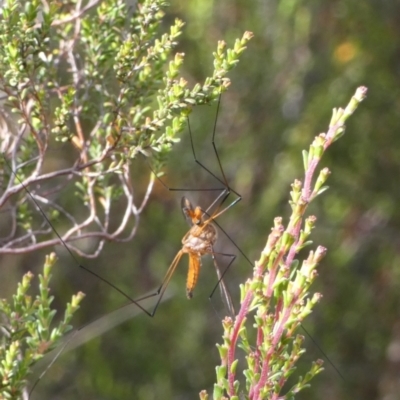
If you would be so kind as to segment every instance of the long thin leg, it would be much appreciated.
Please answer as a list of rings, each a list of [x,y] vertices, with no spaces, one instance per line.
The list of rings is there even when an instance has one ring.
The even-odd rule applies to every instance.
[[[221,93],[218,100],[216,114],[216,118],[214,119],[214,123],[212,139],[212,144],[214,151],[215,156],[216,156],[221,174],[223,178],[222,180],[208,168],[198,159],[196,155],[195,148],[191,131],[189,118],[188,123],[191,145],[192,151],[194,158],[195,162],[202,168],[206,171],[222,184],[226,188],[234,193],[241,198],[241,195],[229,186],[227,179],[225,175],[215,143],[215,139],[217,123],[221,100]]]
[[[180,250],[175,257],[168,269],[160,286],[157,291],[148,295],[135,299],[135,304],[139,302],[152,297],[159,296],[157,301],[152,312],[151,313],[147,312],[148,315],[152,317],[154,316],[160,303],[171,278],[174,273],[177,266],[184,252]]]
[[[187,191],[204,192],[219,191],[221,192],[211,205],[207,208],[206,213],[208,213],[210,209],[222,199],[218,205],[218,209],[221,208],[229,196],[232,191],[237,197],[233,202],[226,207],[227,210],[240,201],[241,201],[242,197],[239,193],[229,186],[219,155],[215,142],[217,124],[221,101],[221,95],[220,93],[218,100],[215,119],[214,120],[212,139],[212,144],[215,156],[217,160],[222,179],[220,178],[207,167],[197,158],[189,118],[187,118],[188,127],[192,152],[194,160],[197,164],[215,179],[223,185],[223,187],[217,188],[171,188],[160,178],[159,178],[149,164],[149,166],[160,183],[169,191]]]
[[[214,287],[209,297],[210,302],[218,286],[221,292],[221,296],[223,300],[227,307],[231,317],[234,318],[236,314],[232,299],[223,279],[228,270],[236,258],[236,255],[232,254],[220,253],[213,251],[211,254],[218,278],[218,281]],[[216,259],[216,255],[226,256],[230,258],[228,265],[222,273]]]
[[[150,169],[161,184],[169,191],[191,191],[198,192],[221,191],[231,191],[239,197],[241,197],[236,191],[229,187],[227,180],[225,176],[215,144],[215,138],[218,116],[220,107],[221,97],[220,93],[218,100],[216,114],[214,121],[214,124],[212,138],[212,144],[218,163],[223,179],[222,180],[215,174],[209,169],[202,164],[197,158],[190,123],[189,117],[187,117],[187,121],[190,140],[193,157],[194,161],[203,169],[215,179],[223,185],[223,187],[217,188],[172,188],[167,185],[160,177],[158,177],[153,168],[148,163]]]

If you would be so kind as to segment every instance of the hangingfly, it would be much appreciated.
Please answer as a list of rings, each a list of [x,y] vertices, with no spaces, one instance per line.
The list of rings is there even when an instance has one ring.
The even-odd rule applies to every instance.
[[[218,280],[217,286],[220,286],[222,297],[228,308],[230,315],[234,316],[235,312],[230,295],[224,283],[223,278],[216,260],[215,255],[218,254],[232,258],[227,268],[231,265],[236,256],[231,254],[215,253],[214,246],[218,237],[217,230],[213,222],[216,218],[227,210],[230,206],[226,207],[219,211],[222,201],[212,215],[208,215],[208,211],[212,208],[218,200],[227,196],[228,192],[222,192],[206,211],[204,211],[198,206],[194,208],[191,203],[186,197],[182,197],[181,202],[182,211],[191,228],[185,235],[182,240],[182,248],[176,255],[166,273],[162,283],[157,291],[150,295],[134,300],[137,302],[158,295],[159,297],[152,313],[154,315],[172,276],[181,258],[184,254],[188,254],[189,258],[189,264],[186,287],[186,294],[188,299],[191,299],[198,280],[201,264],[201,257],[205,255],[211,255],[217,272]]]

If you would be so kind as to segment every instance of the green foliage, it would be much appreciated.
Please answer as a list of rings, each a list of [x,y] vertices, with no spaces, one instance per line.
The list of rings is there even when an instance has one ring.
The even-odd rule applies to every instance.
[[[227,73],[235,67],[252,34],[247,32],[230,48],[221,40],[214,54],[214,68],[211,75],[191,88],[181,75],[184,53],[174,53],[184,24],[180,19],[175,19],[167,33],[162,33],[166,2],[161,0],[141,0],[131,13],[125,1],[79,2],[72,1],[43,3],[35,0],[23,2],[9,0],[3,3],[0,12],[0,91],[5,95],[1,106],[2,194],[0,198],[0,207],[8,210],[8,233],[2,234],[0,254],[28,253],[57,244],[64,244],[91,237],[98,241],[96,250],[88,253],[71,243],[67,249],[84,256],[95,257],[100,254],[105,241],[131,240],[136,231],[135,223],[130,233],[124,236],[132,218],[136,223],[147,202],[154,182],[154,174],[150,175],[147,192],[139,208],[133,204],[134,193],[131,185],[130,164],[139,154],[153,161],[152,171],[158,173],[182,130],[190,113],[195,106],[209,104],[219,97],[230,84]],[[67,306],[64,319],[55,329],[50,327],[56,311],[49,308],[53,299],[49,294],[50,271],[55,261],[55,255],[46,258],[44,274],[40,276],[40,294],[33,303],[27,294],[33,274],[26,274],[11,305],[4,299],[1,304],[5,322],[1,351],[2,367],[2,398],[21,398],[32,366],[46,353],[55,347],[70,328],[69,322],[83,296],[80,292]],[[63,198],[56,199],[48,194],[64,190],[71,180],[85,215],[74,207],[71,212]],[[114,225],[112,204],[117,203],[119,210],[122,197],[126,200],[126,213],[117,229]],[[54,151],[65,145],[69,146],[69,157],[61,162]],[[54,224],[69,223],[61,235],[55,235]]]
[[[0,90],[7,95],[2,110],[4,144],[2,148],[6,178],[10,183],[0,200],[0,208],[13,196],[19,195],[15,209],[19,226],[25,229],[25,233],[13,231],[10,236],[14,241],[7,243],[8,250],[22,252],[52,245],[56,242],[48,238],[51,228],[43,231],[41,222],[38,227],[31,221],[27,204],[31,204],[26,188],[42,185],[47,180],[64,179],[64,186],[72,179],[76,196],[81,199],[82,211],[88,216],[79,221],[79,211],[70,212],[61,201],[51,201],[37,194],[34,214],[41,207],[49,206],[48,214],[70,222],[69,232],[61,238],[66,242],[75,241],[83,232],[100,240],[99,250],[105,240],[131,240],[133,233],[127,234],[129,218],[136,219],[149,198],[147,194],[142,206],[132,211],[133,195],[130,164],[139,154],[153,161],[152,171],[158,174],[174,144],[180,141],[179,136],[193,107],[208,104],[217,99],[230,83],[227,74],[236,65],[252,34],[248,31],[229,48],[223,41],[219,42],[214,57],[214,69],[211,76],[190,88],[180,74],[184,59],[184,53],[174,53],[184,24],[176,18],[168,33],[161,33],[166,2],[161,0],[142,0],[131,13],[124,0],[93,3],[76,5],[74,1],[45,5],[40,1],[18,2],[8,1],[3,5],[0,23]],[[45,174],[45,164],[55,163],[53,150],[64,144],[68,145],[73,159]],[[121,199],[126,201],[126,217],[117,230],[110,227],[110,209]],[[148,195],[152,189],[154,177],[149,178]],[[103,220],[99,220],[99,207],[105,213]],[[23,235],[24,240],[18,240],[18,235]]]
[[[299,393],[298,398],[312,400],[327,397],[373,399],[398,393],[395,351],[398,335],[397,325],[399,304],[398,288],[400,280],[398,235],[400,223],[398,162],[400,158],[398,60],[400,50],[399,3],[364,1],[313,2],[283,0],[251,3],[241,0],[201,1],[173,1],[166,14],[169,24],[177,17],[186,22],[178,52],[185,52],[185,63],[181,68],[188,81],[203,81],[209,74],[215,44],[220,37],[231,43],[247,28],[255,32],[255,39],[237,69],[230,74],[233,84],[222,99],[216,139],[229,184],[243,195],[243,201],[223,216],[223,227],[243,251],[252,258],[274,216],[286,211],[288,187],[300,166],[299,151],[309,146],[310,136],[322,130],[332,104],[343,104],[351,88],[366,83],[371,91],[368,100],[349,123],[351,139],[337,141],[323,161],[335,171],[329,182],[332,189],[312,203],[310,212],[318,214],[318,225],[313,234],[330,249],[322,264],[316,290],[324,293],[324,306],[316,308],[305,326],[346,377],[345,384],[329,366],[313,382],[312,389]],[[84,398],[105,396],[120,400],[122,389],[140,399],[188,397],[188,393],[207,387],[210,393],[215,374],[208,358],[217,355],[216,348],[206,353],[220,337],[219,326],[206,300],[215,282],[205,259],[203,279],[193,300],[185,301],[183,292],[184,266],[171,281],[178,294],[174,301],[163,305],[156,319],[149,321],[140,318],[111,333],[96,346],[76,350],[77,363],[59,359],[54,378],[48,375],[37,390],[40,398],[51,398],[53,384],[64,399],[77,399],[70,384],[72,378]],[[185,228],[179,228],[180,212],[173,207],[179,200],[156,187],[152,206],[142,218],[139,232],[134,241],[120,246],[109,246],[96,261],[96,268],[107,271],[112,264],[117,284],[127,288],[132,295],[139,295],[156,286],[176,251]],[[191,187],[192,157],[188,142],[182,141],[169,159],[166,182],[181,187]],[[195,108],[190,124],[203,161],[212,163],[207,153],[214,115],[214,109]],[[45,172],[67,166],[62,162],[79,159],[78,150],[67,141],[62,152],[48,152]],[[249,266],[238,258],[225,277],[235,302],[238,297],[236,281],[249,275]],[[68,185],[62,205],[82,214],[82,204]],[[24,199],[22,190],[19,196],[11,196],[12,204],[29,208],[31,231],[39,213]],[[27,160],[36,142],[25,134],[19,156]],[[103,293],[97,313],[111,309],[117,296]],[[310,343],[298,366],[300,372],[308,357],[321,357],[314,345]],[[62,86],[71,71],[64,56],[58,66]],[[58,23],[75,15],[75,6],[66,6],[59,10]],[[19,176],[26,180],[35,163],[20,164]],[[9,182],[7,165],[0,159],[2,184]],[[94,312],[91,307],[80,311],[83,320],[90,320]],[[195,187],[206,187],[207,181],[199,172]],[[113,193],[123,188],[119,180],[111,179]],[[83,132],[90,132],[90,113],[86,113]],[[28,187],[37,194],[41,190],[39,179]],[[93,278],[77,273],[82,284],[92,283]],[[3,212],[0,223],[8,228],[8,212]],[[73,125],[67,114],[65,136]],[[68,282],[63,281],[56,293],[67,290]],[[40,203],[47,213],[55,210],[51,205]],[[107,114],[104,126],[114,120],[114,114]],[[83,104],[98,104],[98,95]],[[109,192],[105,192],[100,203],[106,205]],[[159,155],[139,148],[138,154]],[[68,230],[64,220],[56,228]],[[7,148],[7,140],[2,140],[1,149]],[[57,8],[59,3],[52,1],[50,7]],[[61,148],[51,141],[52,150]],[[163,24],[162,34],[170,32]],[[83,14],[95,13],[94,7]],[[141,189],[134,194],[140,199]],[[114,221],[121,215],[114,212]]]
[[[397,396],[396,344],[398,340],[398,323],[400,272],[399,266],[400,198],[399,172],[400,140],[398,55],[400,51],[400,2],[351,1],[319,2],[282,0],[251,2],[241,0],[187,1],[172,1],[166,17],[172,22],[176,16],[187,22],[178,49],[185,53],[184,75],[187,79],[202,82],[209,72],[216,40],[223,37],[229,44],[244,30],[251,29],[256,35],[237,68],[230,73],[232,84],[222,97],[215,142],[229,183],[244,199],[223,216],[220,222],[227,233],[251,260],[255,259],[275,215],[287,216],[288,189],[301,168],[300,151],[308,148],[315,134],[325,130],[333,105],[346,103],[352,89],[366,83],[370,89],[368,99],[348,123],[349,136],[337,141],[324,156],[324,165],[335,171],[329,179],[330,192],[312,202],[309,212],[318,216],[318,223],[312,234],[314,242],[323,243],[329,250],[318,270],[320,275],[312,288],[324,294],[323,301],[303,324],[345,377],[344,382],[328,363],[309,389],[299,393],[298,399],[316,400],[327,397],[373,400],[380,396]],[[83,348],[75,354],[86,361],[72,364],[75,378],[85,377],[86,386],[77,383],[87,399],[105,393],[99,379],[91,381],[95,369],[102,378],[100,366],[107,367],[115,386],[134,392],[138,399],[190,397],[189,393],[206,387],[211,394],[215,375],[209,356],[218,362],[218,352],[213,346],[220,338],[220,326],[207,298],[216,282],[212,264],[205,258],[197,293],[189,303],[184,297],[185,264],[179,267],[170,283],[177,297],[162,306],[154,320],[137,319],[108,335],[97,349],[95,366]],[[116,282],[134,296],[156,288],[175,253],[186,230],[178,205],[180,194],[169,193],[156,183],[151,206],[142,218],[139,233],[131,244],[107,247],[95,265],[103,272],[119,257],[115,272]],[[165,183],[175,187],[211,187],[213,181],[194,165],[189,141],[184,133],[181,143],[175,146],[165,170]],[[198,107],[189,115],[199,160],[216,170],[210,141],[215,115],[215,107]],[[238,284],[252,273],[248,263],[239,255],[224,279],[236,305],[239,299]],[[304,376],[303,369],[322,354],[306,337],[307,352],[301,357],[296,374]],[[47,375],[42,399],[54,387],[60,388],[60,377]],[[225,242],[222,233],[216,247],[221,251],[238,252]],[[65,377],[62,398],[75,398]],[[205,193],[198,196],[200,206],[207,206],[211,197]],[[111,308],[116,296],[105,296],[101,304]],[[59,359],[60,370],[71,371],[71,364]],[[217,293],[211,301],[221,314]],[[92,311],[88,310],[84,318],[90,319]],[[157,341],[159,353],[153,353]]]
[[[81,292],[72,296],[71,302],[67,303],[63,319],[55,325],[53,320],[57,311],[51,308],[54,297],[50,295],[49,285],[52,277],[51,273],[56,261],[56,257],[54,253],[46,257],[43,272],[39,277],[38,293],[33,301],[29,292],[34,275],[30,272],[26,273],[18,285],[16,293],[11,301],[0,299],[0,311],[2,319],[2,329],[0,351],[0,377],[1,381],[0,394],[0,399],[20,399],[26,390],[26,385],[32,366],[48,352],[57,346],[66,333],[72,329],[70,322],[84,296]]]

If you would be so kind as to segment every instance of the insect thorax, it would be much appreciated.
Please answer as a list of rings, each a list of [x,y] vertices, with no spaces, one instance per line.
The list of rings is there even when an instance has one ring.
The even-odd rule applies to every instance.
[[[185,252],[195,252],[201,255],[212,253],[213,249],[212,248],[215,243],[217,239],[217,231],[214,225],[209,223],[201,226],[195,225],[191,228],[190,233],[186,239],[183,243]]]

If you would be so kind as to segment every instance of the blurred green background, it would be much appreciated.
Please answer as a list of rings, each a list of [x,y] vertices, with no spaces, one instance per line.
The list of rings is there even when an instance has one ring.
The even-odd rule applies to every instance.
[[[400,213],[398,208],[400,186],[400,1],[388,1],[220,0],[172,1],[166,16],[166,26],[176,17],[183,19],[186,25],[179,49],[186,54],[184,75],[191,84],[202,80],[212,71],[212,52],[221,38],[230,44],[247,29],[256,34],[231,76],[232,85],[222,98],[217,127],[217,144],[225,173],[231,186],[243,196],[243,200],[218,220],[224,229],[251,260],[257,259],[264,245],[274,217],[289,215],[288,196],[291,181],[302,178],[301,150],[306,149],[316,134],[326,131],[333,107],[345,106],[358,86],[365,85],[369,88],[368,97],[348,123],[346,135],[331,147],[320,165],[331,168],[330,190],[316,200],[308,211],[319,218],[313,237],[314,243],[328,248],[328,255],[320,267],[318,283],[313,290],[323,293],[323,299],[304,325],[343,375],[344,381],[325,360],[326,370],[314,380],[312,388],[299,395],[298,399],[398,399],[400,386],[400,308],[399,295],[400,273]],[[73,351],[65,351],[35,389],[31,399],[196,399],[201,389],[212,389],[218,357],[215,343],[221,342],[220,316],[225,313],[217,292],[210,305],[208,297],[216,282],[215,272],[210,259],[205,258],[199,284],[191,301],[185,298],[186,258],[180,265],[170,284],[171,298],[160,306],[155,318],[139,315]],[[180,210],[180,197],[184,194],[205,208],[212,199],[212,194],[168,192],[157,183],[150,203],[142,217],[139,232],[129,244],[108,244],[99,259],[86,263],[102,273],[134,298],[157,287],[177,251],[187,227]],[[60,287],[53,289],[59,306],[73,290],[83,290],[87,296],[75,323],[79,327],[125,303],[118,293],[79,270],[64,251],[58,248],[60,271],[55,278]],[[171,155],[164,180],[171,187],[215,188],[214,179],[194,164],[187,131]],[[198,157],[214,171],[218,170],[211,142],[216,106],[195,109],[190,120]],[[239,285],[252,273],[249,263],[240,255],[225,277],[237,306]],[[311,341],[307,340],[307,352],[299,363],[299,374],[312,360],[324,357]],[[138,161],[131,167],[137,169],[136,189],[139,197],[149,171]],[[238,252],[221,233],[217,250],[226,253]],[[41,256],[30,256],[29,268],[37,272],[42,261]]]

